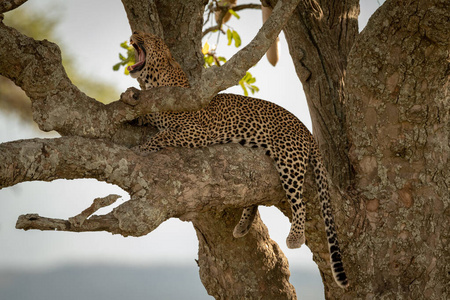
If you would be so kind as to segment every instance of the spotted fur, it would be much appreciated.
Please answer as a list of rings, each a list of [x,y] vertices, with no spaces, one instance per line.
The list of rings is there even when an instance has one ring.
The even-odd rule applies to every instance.
[[[315,140],[302,122],[289,112],[276,104],[263,100],[231,94],[218,94],[201,110],[189,112],[164,112],[149,114],[142,118],[143,122],[158,128],[159,132],[138,148],[143,152],[154,152],[167,147],[204,147],[215,144],[226,143],[238,143],[244,146],[265,148],[266,154],[274,160],[284,189],[292,210],[291,228],[286,243],[289,248],[299,248],[305,241],[305,205],[302,198],[303,185],[308,164],[312,165],[319,194],[329,248],[333,275],[339,286],[345,288],[348,284],[342,261],[331,209],[326,172]],[[139,77],[146,82],[144,88],[166,85],[189,87],[187,79],[179,65],[170,62],[172,58],[169,50],[162,40],[152,35],[140,33],[134,33],[131,39],[141,44],[134,47],[144,48],[146,52],[146,62],[139,72]],[[248,233],[257,211],[257,205],[244,209],[240,220],[233,232],[235,237],[241,237]],[[149,82],[145,81],[149,78],[158,78]]]

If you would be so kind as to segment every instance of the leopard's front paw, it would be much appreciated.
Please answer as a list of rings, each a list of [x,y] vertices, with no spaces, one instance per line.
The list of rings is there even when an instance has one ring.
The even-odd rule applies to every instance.
[[[129,87],[125,92],[121,94],[120,99],[123,102],[129,105],[134,106],[138,104],[139,102],[139,100],[140,90],[137,89],[133,87]]]

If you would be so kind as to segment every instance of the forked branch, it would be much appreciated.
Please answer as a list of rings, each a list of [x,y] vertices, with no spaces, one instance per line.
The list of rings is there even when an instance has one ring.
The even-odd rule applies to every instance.
[[[203,101],[208,101],[219,92],[237,84],[247,71],[261,59],[276,39],[288,20],[293,11],[297,6],[300,1],[296,0],[291,1],[287,0],[279,0],[270,17],[263,25],[251,42],[237,53],[221,67],[212,67],[207,69],[204,73],[200,82],[194,84],[194,89],[199,91],[199,98]]]
[[[84,210],[79,214],[75,216],[68,219],[69,222],[74,226],[78,227],[82,226],[86,219],[99,209],[110,205],[114,203],[117,199],[121,197],[120,195],[119,195],[112,194],[105,197],[99,198],[94,199],[94,200],[91,206]]]
[[[80,231],[94,231],[103,230],[124,235],[141,236],[149,233],[169,218],[176,217],[191,220],[199,213],[212,210],[222,210],[232,207],[259,205],[275,205],[286,197],[279,183],[278,174],[273,166],[273,162],[261,151],[254,151],[234,144],[198,149],[168,149],[146,156],[141,156],[126,148],[105,141],[74,137],[64,137],[55,139],[38,139],[18,141],[0,144],[0,187],[6,187],[25,181],[85,178],[93,178],[118,185],[130,194],[131,199],[115,208],[109,215],[88,217],[100,207],[114,201],[118,197],[112,196],[98,201],[86,211],[71,220],[48,219],[34,215],[30,217],[21,217],[20,228],[28,229]],[[260,169],[270,171],[264,172],[253,172]],[[99,224],[104,221],[106,225]]]

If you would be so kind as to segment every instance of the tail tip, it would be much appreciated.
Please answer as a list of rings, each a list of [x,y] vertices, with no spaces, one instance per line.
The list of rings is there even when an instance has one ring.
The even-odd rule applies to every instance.
[[[345,272],[342,272],[338,274],[334,274],[334,276],[335,280],[339,287],[344,288],[342,289],[347,289],[349,287],[349,283],[346,275]]]

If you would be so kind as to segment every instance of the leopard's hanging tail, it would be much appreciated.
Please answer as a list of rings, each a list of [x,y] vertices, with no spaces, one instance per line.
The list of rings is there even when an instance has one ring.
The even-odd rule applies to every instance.
[[[322,158],[317,145],[313,137],[311,137],[310,161],[314,169],[314,176],[318,189],[323,218],[325,223],[325,227],[330,255],[332,274],[337,284],[342,288],[348,287],[348,280],[343,266],[340,249],[337,237],[337,233],[334,225],[334,221],[330,204],[330,197],[326,172],[326,170],[323,164]]]

